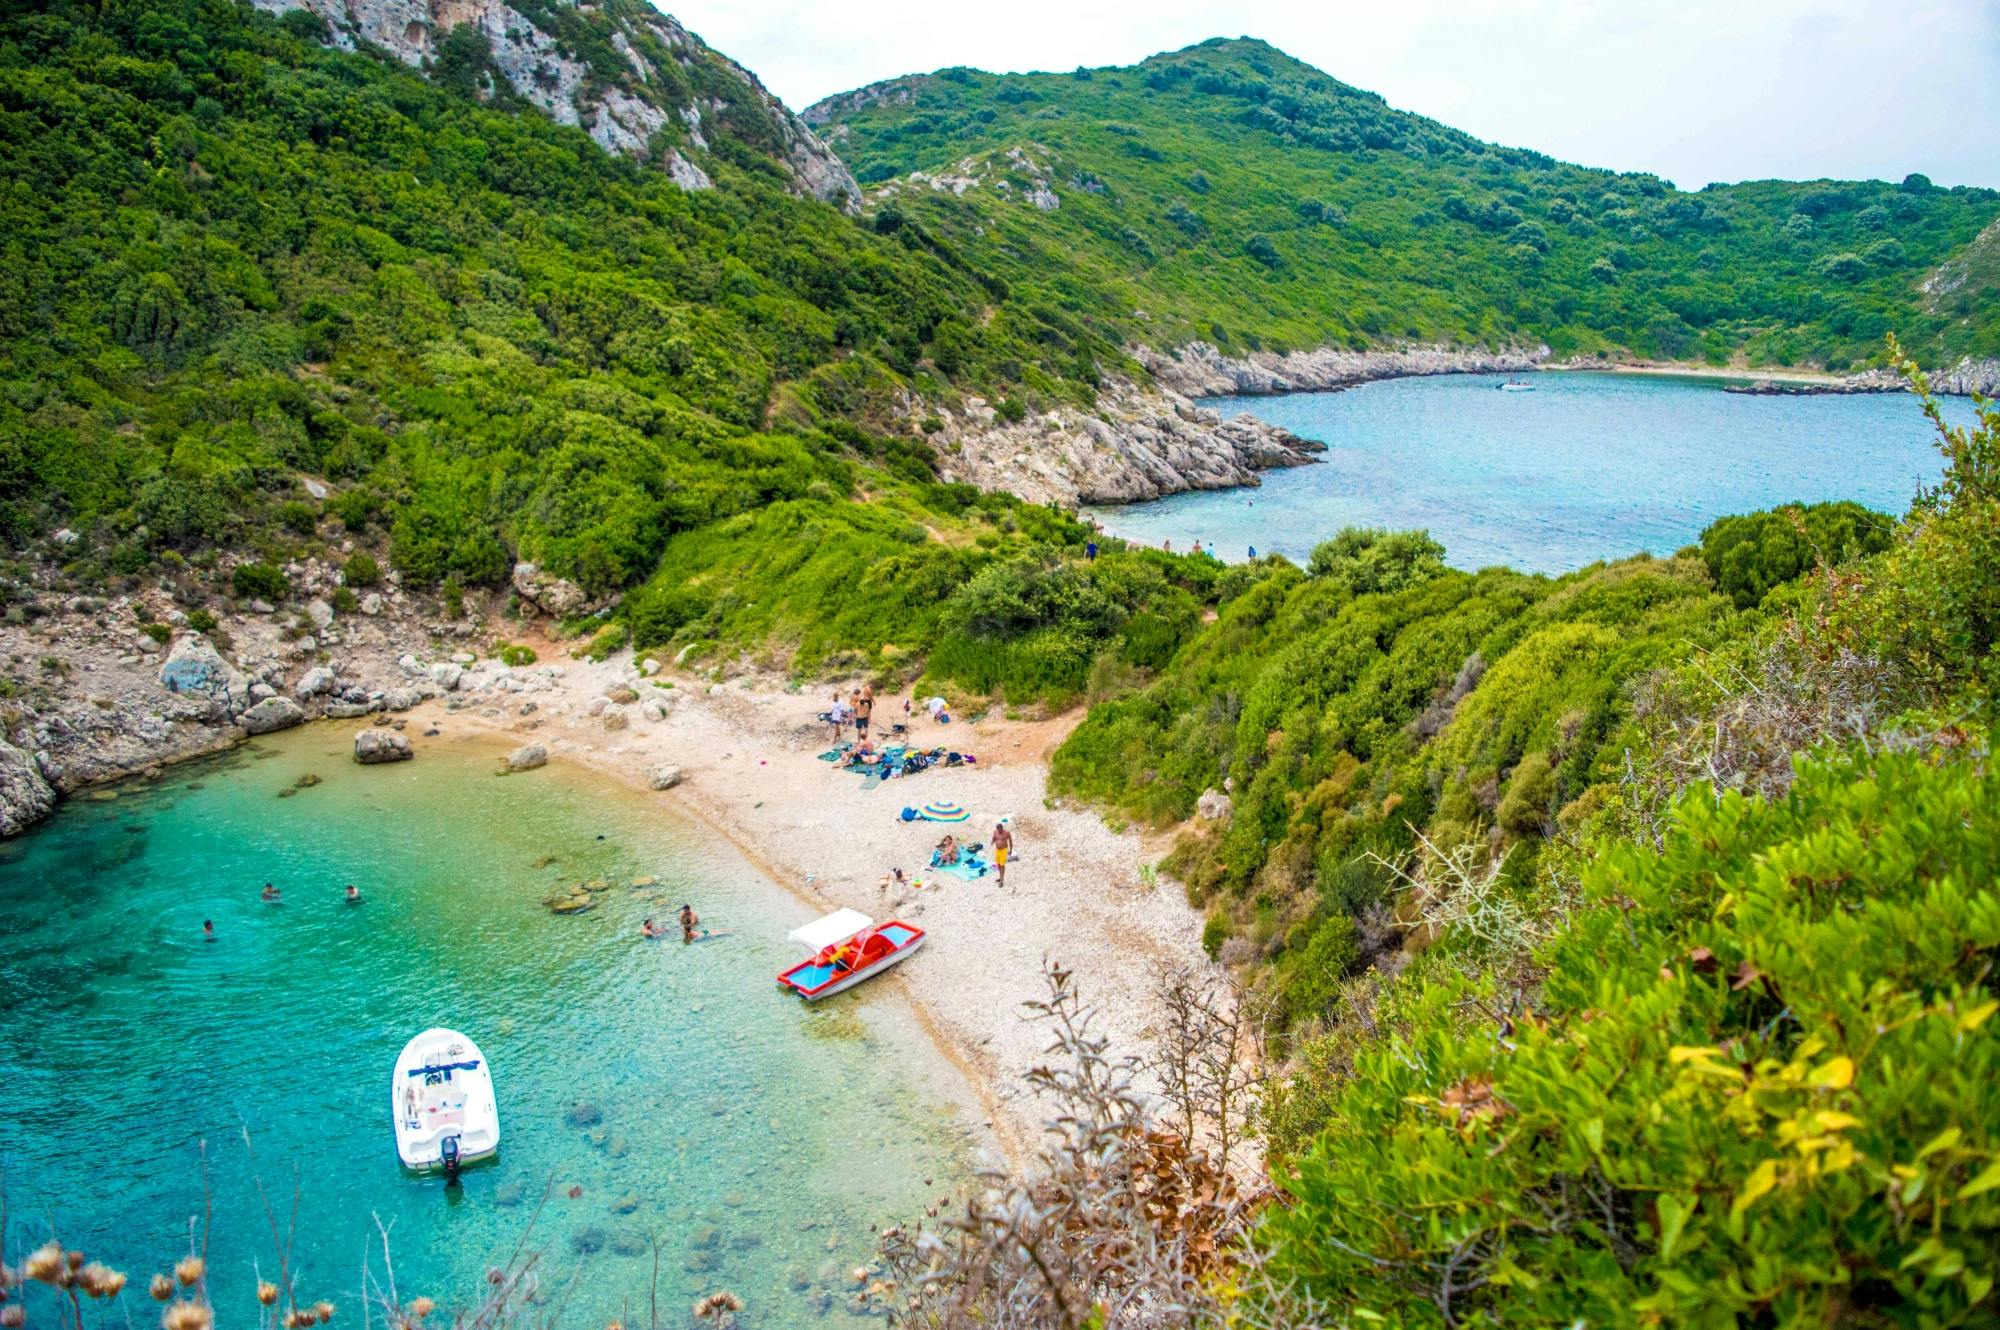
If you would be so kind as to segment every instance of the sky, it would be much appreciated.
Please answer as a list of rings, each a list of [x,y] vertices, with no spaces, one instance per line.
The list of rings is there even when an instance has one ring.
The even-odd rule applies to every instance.
[[[1669,0],[1370,1],[1334,0],[1003,0],[657,0],[711,45],[753,70],[786,104],[799,109],[822,97],[892,76],[956,65],[1011,71],[1125,64],[1216,36],[1257,36],[1344,81],[1381,94],[1391,103],[1501,144],[1533,148],[1579,164],[1658,173],[1682,187],[1757,178],[1899,178],[1919,170],[1939,184],[2000,185],[2000,0]]]

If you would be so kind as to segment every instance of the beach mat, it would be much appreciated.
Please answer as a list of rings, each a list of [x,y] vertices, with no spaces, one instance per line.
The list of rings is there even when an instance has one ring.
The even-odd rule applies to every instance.
[[[936,874],[949,875],[968,881],[978,881],[990,870],[990,864],[969,864],[962,861],[954,865],[933,867],[929,871]]]

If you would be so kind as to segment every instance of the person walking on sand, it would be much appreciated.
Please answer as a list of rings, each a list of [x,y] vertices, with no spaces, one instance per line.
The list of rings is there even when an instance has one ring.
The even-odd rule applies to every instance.
[[[873,699],[872,686],[865,686],[863,690],[856,693],[854,705],[855,715],[855,727],[858,740],[866,741],[872,717]]]
[[[994,826],[991,839],[992,855],[997,874],[997,886],[1005,890],[1006,871],[1013,843],[1013,836],[1005,818]]]
[[[682,930],[684,944],[689,944],[696,940],[696,930],[700,923],[699,918],[693,910],[690,904],[684,903],[679,912],[679,920]]]

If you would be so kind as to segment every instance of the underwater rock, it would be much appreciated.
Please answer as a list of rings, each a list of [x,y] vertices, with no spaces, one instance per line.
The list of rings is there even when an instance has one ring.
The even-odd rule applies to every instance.
[[[689,1253],[683,1264],[685,1269],[692,1273],[705,1273],[714,1271],[719,1266],[719,1258],[716,1252],[709,1250],[697,1250]]]
[[[628,1192],[612,1201],[609,1208],[616,1214],[625,1215],[633,1213],[640,1207],[640,1200],[636,1193]]]
[[[493,1194],[493,1202],[496,1206],[512,1208],[519,1205],[524,1198],[525,1188],[521,1182],[515,1181],[500,1185]]]
[[[732,1249],[739,1252],[745,1252],[756,1249],[762,1245],[762,1237],[755,1233],[747,1232],[738,1235],[731,1239],[729,1244]]]
[[[625,1136],[614,1136],[609,1141],[606,1147],[606,1154],[612,1158],[624,1158],[630,1153],[630,1142]]]
[[[565,1124],[575,1128],[587,1128],[596,1126],[604,1120],[604,1114],[600,1107],[588,1101],[582,1101],[571,1107],[565,1114]]]
[[[720,1230],[712,1224],[706,1224],[694,1230],[689,1239],[689,1246],[695,1250],[711,1250],[719,1245],[721,1238]]]
[[[592,1254],[602,1249],[608,1240],[608,1235],[603,1228],[593,1225],[588,1225],[571,1234],[570,1243],[572,1248],[577,1254],[584,1255]]]
[[[298,777],[294,784],[295,788],[304,789],[322,784],[324,779],[317,774],[308,772]]]
[[[619,1256],[628,1257],[643,1256],[651,1250],[651,1244],[644,1234],[621,1230],[613,1235],[610,1244],[611,1250]]]
[[[588,895],[579,893],[575,895],[562,895],[546,898],[544,903],[552,912],[562,915],[580,914],[592,908],[592,901]]]

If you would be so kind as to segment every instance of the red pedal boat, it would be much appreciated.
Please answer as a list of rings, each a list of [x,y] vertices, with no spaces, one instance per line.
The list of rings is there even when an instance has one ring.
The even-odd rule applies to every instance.
[[[776,978],[779,985],[810,1001],[841,992],[897,965],[922,946],[925,936],[923,929],[895,920],[876,925],[868,916],[850,908],[844,908],[791,932],[788,937],[812,953],[811,958],[787,969]]]

